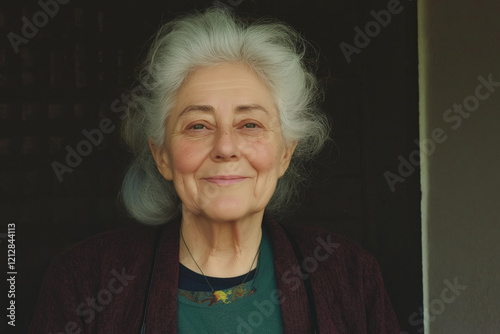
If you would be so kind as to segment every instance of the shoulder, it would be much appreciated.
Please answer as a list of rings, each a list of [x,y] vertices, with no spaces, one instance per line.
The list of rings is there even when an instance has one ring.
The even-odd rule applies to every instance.
[[[311,278],[315,295],[315,300],[319,310],[339,310],[347,317],[353,317],[367,323],[370,332],[399,333],[399,327],[384,286],[381,270],[374,256],[357,244],[339,235],[324,229],[312,227],[295,226],[289,228],[295,237],[303,254],[303,261],[299,264],[305,276]],[[359,330],[353,330],[349,332],[359,332]]]
[[[121,268],[125,267],[130,268],[141,262],[141,258],[146,258],[151,253],[157,228],[145,226],[136,226],[132,227],[109,231],[97,234],[79,242],[65,251],[52,262],[47,271],[46,276],[52,277],[53,281],[64,278],[77,281],[81,278],[97,280],[104,275],[109,274],[111,268]]]
[[[91,257],[95,255],[101,256],[106,254],[115,253],[125,253],[134,252],[135,249],[140,246],[150,242],[154,237],[156,228],[145,226],[134,226],[100,233],[85,239],[79,242],[64,252],[60,257],[61,259],[77,257]]]
[[[289,228],[297,239],[302,249],[307,250],[322,248],[333,256],[338,258],[342,257],[346,259],[356,260],[369,263],[374,262],[375,258],[367,251],[359,245],[340,235],[322,228],[306,226],[293,226]]]
[[[357,244],[344,237],[322,228],[298,226],[295,226],[290,228],[302,250],[304,259],[301,265],[305,269],[312,268],[316,271],[318,276],[327,278],[327,281],[336,280],[343,281],[352,285],[364,285],[363,281],[370,280],[382,280],[382,274],[378,263],[374,256]]]
[[[333,261],[338,264],[342,263],[346,265],[367,266],[376,265],[376,260],[370,253],[357,244],[342,236],[325,229],[311,226],[294,225],[279,223],[271,217],[266,217],[265,224],[266,228],[270,230],[276,249],[291,249],[291,242],[290,238],[294,239],[298,244],[304,257],[320,258],[322,262],[329,262]]]
[[[90,331],[98,322],[92,320],[97,316],[93,310],[97,310],[101,319],[115,316],[113,312],[123,307],[129,307],[130,300],[139,300],[149,274],[158,228],[143,226],[135,226],[101,233],[88,238],[76,244],[68,249],[52,262],[45,274],[40,292],[32,328],[37,328],[37,333],[43,328],[45,332],[52,330],[57,325],[63,328],[64,324],[72,322]],[[101,312],[112,299],[113,307],[106,308],[106,312]]]

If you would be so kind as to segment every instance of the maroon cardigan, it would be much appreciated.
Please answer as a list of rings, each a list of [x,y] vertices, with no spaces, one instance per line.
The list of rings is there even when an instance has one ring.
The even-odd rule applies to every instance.
[[[156,230],[149,227],[140,226],[99,234],[78,244],[60,256],[47,271],[29,333],[57,334],[61,333],[139,333],[144,302],[153,254]],[[400,334],[400,329],[383,284],[381,272],[374,258],[358,246],[337,235],[315,228],[297,227],[292,230],[297,237],[304,257],[303,267],[310,273],[318,319],[320,333],[347,333],[351,334],[374,333]],[[179,243],[179,222],[172,222],[162,232],[147,314],[147,333],[177,333],[177,302]],[[265,222],[273,241],[275,270],[277,285],[281,297],[280,302],[284,333],[311,333],[307,294],[301,279],[297,260],[282,227],[274,222]]]

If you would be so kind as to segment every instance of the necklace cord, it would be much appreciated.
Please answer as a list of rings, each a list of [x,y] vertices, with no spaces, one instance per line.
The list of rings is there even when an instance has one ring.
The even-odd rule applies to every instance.
[[[182,231],[182,226],[180,229],[180,235],[183,242],[191,258],[196,265],[197,267],[200,271],[205,280],[209,286],[211,290],[212,294],[216,291],[215,290],[210,283],[203,271],[194,258],[184,238]],[[245,276],[243,280],[239,285],[241,285],[245,282],[248,277],[253,266],[256,261],[257,258],[260,253],[261,249],[261,244],[259,244],[259,247],[254,258],[252,262],[249,270]],[[262,243],[262,238],[261,241]]]

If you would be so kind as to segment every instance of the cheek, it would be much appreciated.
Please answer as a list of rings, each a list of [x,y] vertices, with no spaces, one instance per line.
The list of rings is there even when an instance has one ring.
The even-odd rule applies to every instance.
[[[185,143],[177,145],[175,149],[172,153],[173,167],[175,174],[187,174],[194,173],[203,161],[204,153],[203,155],[204,150],[200,146],[195,143]]]
[[[251,149],[248,152],[249,161],[257,171],[262,172],[272,172],[278,169],[279,143],[271,142],[254,142]]]

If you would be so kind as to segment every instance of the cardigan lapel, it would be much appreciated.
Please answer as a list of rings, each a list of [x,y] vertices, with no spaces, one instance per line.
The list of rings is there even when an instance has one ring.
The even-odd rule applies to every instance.
[[[163,228],[156,261],[154,277],[151,289],[150,302],[148,306],[147,321],[147,333],[171,333],[176,334],[178,329],[177,322],[177,301],[178,287],[179,265],[179,244],[180,218],[176,218]]]
[[[304,284],[301,278],[298,260],[295,256],[293,249],[282,227],[276,222],[271,219],[264,218],[264,223],[267,227],[271,235],[273,243],[274,263],[277,287],[282,299],[280,299],[281,307],[281,313],[284,329],[284,333],[312,333],[307,296]]]

